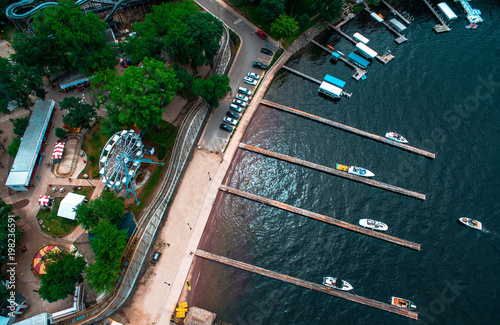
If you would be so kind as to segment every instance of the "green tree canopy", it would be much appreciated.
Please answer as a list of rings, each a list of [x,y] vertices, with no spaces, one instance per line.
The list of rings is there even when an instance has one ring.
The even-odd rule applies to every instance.
[[[135,124],[139,129],[146,132],[159,123],[163,112],[163,105],[169,104],[178,90],[182,85],[177,80],[175,74],[172,69],[161,62],[153,59],[146,58],[141,68],[132,66],[126,69],[123,76],[117,77],[115,81],[110,85],[110,94],[111,102],[121,110],[114,110],[118,115],[119,122],[126,125],[131,125]]]
[[[27,127],[28,127],[29,121],[28,117],[23,117],[25,118],[18,118],[14,120],[9,118],[9,121],[13,123],[14,128],[13,130],[14,134],[15,134],[22,137]]]
[[[219,107],[219,99],[223,98],[227,92],[231,91],[231,88],[229,86],[229,77],[225,75],[214,75],[206,80],[199,78],[194,80],[191,88],[194,95],[199,95],[205,99],[209,104],[215,107]]]
[[[61,62],[65,62],[72,67],[78,69],[83,73],[89,74],[101,69],[114,66],[116,62],[111,47],[108,46],[105,34],[107,27],[106,23],[102,21],[92,12],[82,12],[80,6],[76,4],[73,0],[59,0],[57,6],[50,6],[39,12],[33,16],[33,25],[36,33],[42,39],[54,39],[55,47],[50,49],[58,54]]]
[[[37,73],[36,68],[32,68],[22,64],[13,64],[5,58],[0,58],[0,111],[7,112],[8,103],[11,101],[16,101],[21,108],[28,109],[31,103],[29,96],[32,95],[44,99],[47,92],[45,91],[41,75]]]
[[[0,265],[3,265],[7,260],[12,262],[16,261],[14,259],[10,259],[9,254],[9,248],[15,252],[16,247],[20,246],[19,239],[20,241],[21,234],[15,223],[20,218],[14,215],[12,206],[7,204],[0,197]],[[12,247],[12,238],[14,241],[14,247]],[[15,256],[11,254],[12,258]]]
[[[84,103],[81,98],[73,97],[65,97],[60,104],[60,110],[68,110],[67,114],[64,116],[63,121],[64,124],[72,128],[79,128],[90,129],[90,123],[97,115],[96,109],[92,105]]]
[[[300,16],[297,20],[297,22],[301,31],[304,31],[308,29],[311,24],[311,20],[308,14],[304,13],[304,14]]]
[[[66,135],[67,134],[67,130],[66,130],[62,128],[56,128],[55,130],[55,134],[59,139],[63,139]]]
[[[343,0],[314,0],[311,6],[313,10],[319,12],[321,18],[325,20],[330,22],[337,17],[338,17],[342,9],[343,4]]]
[[[92,247],[96,254],[95,259],[95,263],[89,266],[87,273],[87,278],[89,282],[89,286],[99,292],[104,292],[109,293],[114,287],[115,282],[119,278],[121,262],[126,247],[127,239],[125,230],[117,230],[115,226],[108,220],[104,218],[93,231],[96,236],[92,242]]]
[[[41,275],[41,285],[38,291],[42,299],[51,303],[65,298],[69,295],[73,294],[75,289],[75,285],[84,281],[82,274],[86,268],[86,260],[81,256],[76,256],[76,254],[63,251],[53,251],[48,254],[46,269],[45,267],[46,274]]]
[[[223,23],[209,13],[197,13],[188,17],[186,22],[190,29],[190,36],[193,41],[193,46],[190,47],[188,52],[191,62],[191,66],[194,68],[203,66],[207,64],[213,65],[213,59],[218,52],[220,47],[219,42],[223,33]]]
[[[262,20],[268,24],[274,21],[276,18],[285,13],[285,0],[262,0],[257,10],[260,15]]]
[[[286,38],[292,35],[298,28],[298,24],[295,19],[295,18],[282,14],[276,20],[271,26],[272,31],[277,34],[279,38]]]
[[[10,156],[15,157],[20,146],[21,142],[21,138],[19,137],[14,137],[11,144],[8,146],[7,151],[7,152]]]
[[[124,203],[124,198],[116,195],[113,192],[105,191],[102,195],[86,204],[81,204],[76,207],[75,211],[78,223],[87,231],[91,231],[97,228],[98,224],[103,220],[107,220],[116,225],[123,220],[124,215],[123,213],[125,208]]]

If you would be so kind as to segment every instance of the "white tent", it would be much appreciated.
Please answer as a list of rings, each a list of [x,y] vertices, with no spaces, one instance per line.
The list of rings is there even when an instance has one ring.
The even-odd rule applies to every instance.
[[[57,216],[58,216],[72,220],[75,220],[76,216],[74,209],[85,200],[85,196],[83,195],[72,193],[68,193],[65,198],[61,201],[58,211]]]

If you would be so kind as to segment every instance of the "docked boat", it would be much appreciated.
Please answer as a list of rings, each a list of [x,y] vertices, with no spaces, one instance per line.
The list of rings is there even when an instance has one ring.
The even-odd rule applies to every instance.
[[[358,176],[367,177],[374,177],[375,175],[375,174],[368,170],[364,168],[355,166],[350,166],[348,169],[348,173],[353,174]]]
[[[410,310],[415,310],[417,307],[413,302],[407,299],[400,298],[392,296],[391,299],[391,304],[395,306]]]
[[[465,217],[461,217],[460,219],[459,217],[459,222],[460,222],[466,226],[477,230],[482,230],[483,228],[482,224],[480,221],[473,219]]]
[[[324,285],[330,288],[345,291],[349,291],[353,289],[352,285],[347,282],[347,281],[335,278],[336,277],[324,277],[323,280],[323,285]]]
[[[476,29],[478,27],[477,24],[472,23],[468,25],[465,27],[468,29]]]
[[[396,132],[389,132],[385,134],[385,137],[394,141],[401,143],[407,144],[408,142],[408,140]]]
[[[387,231],[389,226],[382,222],[370,219],[360,219],[359,221],[359,225],[363,227],[375,230],[383,231]]]

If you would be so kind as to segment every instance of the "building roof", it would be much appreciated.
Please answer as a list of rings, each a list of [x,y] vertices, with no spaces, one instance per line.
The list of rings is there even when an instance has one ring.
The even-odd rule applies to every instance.
[[[57,216],[59,216],[67,219],[74,220],[76,219],[76,215],[75,208],[85,200],[85,196],[83,195],[72,193],[68,193],[61,202],[57,213]]]
[[[59,77],[59,82],[61,89],[65,89],[69,87],[77,85],[85,82],[90,80],[83,74],[78,71],[72,71],[74,72],[69,72],[65,73]]]
[[[16,186],[27,186],[29,183],[31,174],[33,171],[38,154],[55,104],[54,100],[48,100],[44,101],[37,101],[34,107],[29,120],[29,124],[26,129],[12,167],[6,182],[7,186],[11,185]]]
[[[48,323],[48,313],[43,313],[38,315],[37,315],[27,319],[21,321],[16,323],[18,325],[47,325]]]
[[[190,307],[187,314],[185,319],[184,322],[185,325],[213,325],[215,321],[217,314],[211,312],[197,307]]]

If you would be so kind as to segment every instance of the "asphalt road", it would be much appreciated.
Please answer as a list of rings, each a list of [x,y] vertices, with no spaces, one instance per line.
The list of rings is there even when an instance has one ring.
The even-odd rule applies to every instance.
[[[237,58],[233,63],[228,74],[232,91],[225,98],[220,101],[220,106],[213,110],[205,129],[200,142],[203,146],[209,149],[220,152],[224,147],[229,137],[230,133],[222,130],[219,127],[229,108],[230,103],[235,99],[238,87],[244,87],[253,92],[255,86],[250,85],[243,82],[243,78],[249,72],[253,72],[263,76],[264,70],[252,67],[252,61],[260,61],[268,65],[273,56],[266,55],[260,52],[261,48],[266,46],[274,52],[278,49],[278,43],[274,40],[270,38],[263,40],[254,33],[258,28],[252,24],[228,5],[214,0],[196,0],[197,3],[223,21],[226,25],[240,36],[241,43]]]

